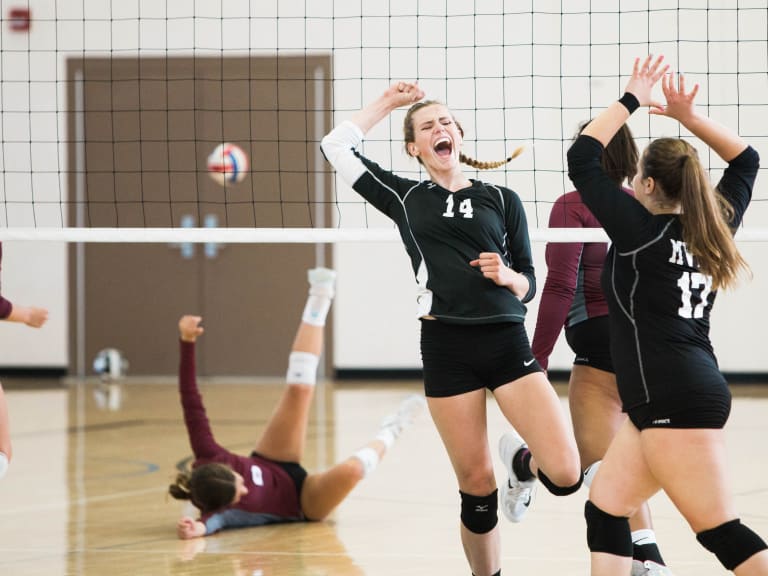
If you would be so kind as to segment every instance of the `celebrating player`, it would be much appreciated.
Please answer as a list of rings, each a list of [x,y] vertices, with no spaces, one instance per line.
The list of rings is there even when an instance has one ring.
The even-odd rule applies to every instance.
[[[584,202],[612,239],[603,274],[603,286],[608,299],[613,361],[621,400],[628,417],[614,438],[593,481],[585,510],[593,576],[629,574],[633,551],[628,518],[651,496],[662,488],[688,522],[702,545],[715,554],[723,565],[740,576],[768,574],[768,552],[764,541],[739,521],[728,485],[724,429],[731,407],[731,395],[709,341],[709,320],[717,289],[731,287],[746,265],[732,237],[749,203],[759,164],[758,153],[735,133],[694,110],[698,84],[687,92],[683,75],[668,74],[662,58],[648,57],[642,63],[637,59],[624,96],[597,116],[583,131],[568,152],[569,173]],[[623,192],[605,172],[600,160],[604,148],[637,107],[649,105],[651,113],[673,118],[729,164],[716,188],[712,187],[694,146],[680,138],[660,138],[651,142],[641,156],[633,183],[635,198]],[[652,89],[661,79],[666,104],[653,100]]]
[[[421,101],[424,93],[416,83],[396,82],[377,99],[322,138],[321,149],[342,178],[362,196],[396,223],[416,276],[425,390],[431,413],[455,471],[461,500],[461,538],[467,559],[475,576],[499,575],[501,559],[497,509],[499,500],[487,435],[486,389],[491,390],[507,420],[518,429],[502,436],[499,449],[510,476],[500,492],[502,510],[511,521],[519,521],[529,506],[536,477],[554,494],[563,495],[577,491],[582,481],[576,444],[558,398],[532,354],[524,325],[525,303],[535,295],[535,283],[526,218],[520,199],[512,190],[468,178],[462,171],[461,162],[477,168],[493,168],[504,163],[481,163],[462,154],[463,130],[447,107],[435,101]],[[404,121],[405,150],[425,167],[430,179],[419,182],[398,176],[362,156],[358,150],[366,132],[400,106],[410,105]]]
[[[546,247],[547,277],[543,288],[532,345],[533,354],[545,370],[548,366],[549,357],[563,328],[569,345],[575,355],[569,378],[568,399],[575,434],[587,485],[591,481],[608,446],[626,417],[622,411],[610,351],[608,306],[599,282],[607,250],[607,244],[602,242],[549,242]],[[649,507],[645,503],[630,519],[633,543],[632,576],[666,576],[670,574],[659,551],[652,526]],[[636,175],[639,153],[630,129],[625,123],[607,144],[601,159],[604,170],[620,189],[630,194],[635,193],[623,186]],[[559,197],[553,205],[549,220],[549,228],[599,228],[600,224],[581,200],[578,191],[571,191]],[[585,122],[580,128],[579,133],[587,126]]]

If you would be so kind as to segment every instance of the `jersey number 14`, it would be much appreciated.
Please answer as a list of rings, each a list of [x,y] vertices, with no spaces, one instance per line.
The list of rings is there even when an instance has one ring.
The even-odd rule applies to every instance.
[[[464,218],[473,218],[473,209],[470,197],[466,198],[459,203],[459,213],[461,213]],[[442,215],[443,217],[452,218],[455,216],[454,209],[454,199],[452,194],[446,197],[446,210]]]

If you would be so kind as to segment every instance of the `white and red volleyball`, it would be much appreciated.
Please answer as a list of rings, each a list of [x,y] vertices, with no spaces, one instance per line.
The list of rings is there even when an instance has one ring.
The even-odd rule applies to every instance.
[[[208,172],[213,180],[223,186],[240,182],[244,180],[249,168],[248,158],[243,149],[239,145],[228,143],[222,143],[215,148],[208,158],[207,163]]]

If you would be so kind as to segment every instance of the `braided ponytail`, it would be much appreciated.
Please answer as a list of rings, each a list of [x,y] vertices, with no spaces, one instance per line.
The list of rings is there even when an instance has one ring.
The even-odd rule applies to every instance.
[[[485,170],[497,168],[511,161],[522,153],[525,148],[521,146],[514,150],[512,154],[506,159],[499,161],[479,161],[467,156],[462,151],[460,154],[459,161],[469,166],[479,170]]]
[[[413,114],[418,111],[429,106],[436,105],[444,105],[436,100],[425,100],[416,103],[411,106],[406,113],[403,123],[403,127],[404,141],[406,145],[415,141],[415,134],[413,122]],[[514,150],[512,154],[506,159],[500,161],[484,162],[466,156],[462,151],[459,156],[459,161],[471,167],[481,170],[485,170],[497,168],[509,162],[518,156],[523,152],[524,148],[521,146]],[[463,138],[464,131],[460,123],[454,117],[453,120]],[[421,163],[421,159],[417,157],[418,162]]]

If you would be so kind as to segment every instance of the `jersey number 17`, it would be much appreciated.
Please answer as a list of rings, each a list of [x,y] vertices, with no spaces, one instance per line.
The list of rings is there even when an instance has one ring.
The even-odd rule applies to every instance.
[[[708,275],[697,272],[689,272],[685,271],[679,278],[677,284],[681,291],[681,304],[678,310],[678,315],[687,319],[695,319],[702,318],[712,286],[712,278]]]

